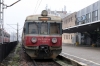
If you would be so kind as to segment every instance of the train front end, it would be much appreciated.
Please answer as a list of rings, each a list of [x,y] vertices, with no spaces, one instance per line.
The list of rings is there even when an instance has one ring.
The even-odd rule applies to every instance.
[[[27,21],[24,26],[23,35],[23,47],[25,51],[31,58],[36,59],[54,59],[61,53],[62,49],[62,23],[60,18],[51,16],[44,16],[46,17],[42,16],[40,16],[38,17],[37,15],[38,19],[37,21]]]

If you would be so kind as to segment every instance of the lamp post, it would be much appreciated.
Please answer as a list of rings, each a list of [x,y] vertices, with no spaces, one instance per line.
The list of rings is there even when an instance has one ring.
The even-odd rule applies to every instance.
[[[2,32],[2,45],[4,40],[3,39],[4,35],[3,30],[4,32],[4,9],[8,8],[6,7],[11,7],[12,6],[22,0],[19,0],[15,2],[8,6],[9,5],[4,4],[4,0],[0,0],[0,27],[2,30],[1,34]]]
[[[3,32],[3,27],[4,21],[3,23],[4,19],[3,21],[4,15],[4,10],[3,5],[4,1],[2,0],[0,0],[0,23],[1,25],[0,26],[2,30],[1,32],[2,36],[2,45],[3,43],[3,35],[4,37]]]

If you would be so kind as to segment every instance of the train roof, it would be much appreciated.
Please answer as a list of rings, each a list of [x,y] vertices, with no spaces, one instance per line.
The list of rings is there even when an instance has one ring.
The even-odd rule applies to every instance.
[[[62,18],[58,16],[50,15],[46,16],[36,15],[30,15],[26,17],[26,21],[39,21],[38,18],[41,17],[50,17],[52,19],[49,21],[60,21],[61,23],[62,19]]]

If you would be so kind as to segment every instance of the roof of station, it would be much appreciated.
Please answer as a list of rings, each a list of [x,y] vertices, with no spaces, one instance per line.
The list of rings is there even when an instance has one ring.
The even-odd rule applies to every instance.
[[[83,32],[91,31],[98,30],[99,29],[100,31],[100,20],[92,22],[90,22],[88,23],[75,26],[63,29],[63,33],[70,33]]]

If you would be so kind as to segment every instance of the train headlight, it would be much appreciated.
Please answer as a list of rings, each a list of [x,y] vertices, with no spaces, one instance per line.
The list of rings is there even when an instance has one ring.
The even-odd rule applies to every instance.
[[[43,16],[48,16],[48,14],[47,10],[43,10],[41,14]]]
[[[52,43],[57,43],[57,38],[52,38]]]
[[[32,43],[36,43],[37,42],[37,38],[34,37],[31,39]]]

